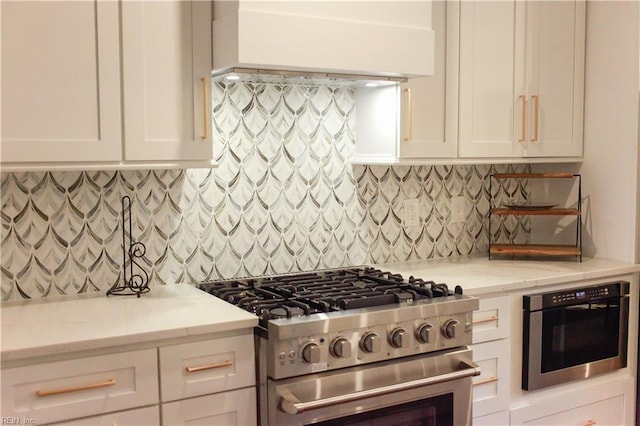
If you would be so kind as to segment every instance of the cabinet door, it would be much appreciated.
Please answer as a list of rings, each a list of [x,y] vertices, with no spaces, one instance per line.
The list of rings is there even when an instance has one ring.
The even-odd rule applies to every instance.
[[[120,81],[118,2],[109,1],[91,1],[75,2],[53,1],[1,1],[1,47],[2,77],[1,90],[2,130],[1,159],[3,163],[20,162],[64,162],[121,160]]]
[[[231,426],[257,425],[256,389],[252,387],[243,389],[194,398],[163,404],[162,409],[163,424],[170,425],[186,425]]]
[[[524,95],[525,5],[520,1],[465,1],[460,4],[460,54],[459,157],[520,157],[525,155],[524,127],[523,114],[526,107]]]
[[[510,419],[511,425],[556,425],[560,426],[575,425],[625,425],[633,423],[634,411],[635,381],[631,376],[610,381],[598,383],[594,380],[585,381],[580,388],[569,390],[562,394],[556,394],[548,398],[539,399],[510,411]]]
[[[161,347],[159,352],[161,392],[163,401],[169,401],[248,386],[255,385],[255,363],[253,334],[227,337],[213,340]]]
[[[473,344],[493,340],[507,338],[511,336],[511,315],[510,304],[511,296],[502,296],[490,298],[480,298],[478,310],[473,312]]]
[[[441,0],[432,2],[432,15],[433,27],[436,35],[435,52],[435,66],[434,75],[429,77],[413,78],[401,85],[401,121],[399,148],[399,158],[449,157],[453,158],[457,156],[458,96],[459,2],[446,2]]]
[[[136,351],[74,359],[7,369],[2,370],[2,405],[3,415],[14,417],[31,418],[38,424],[75,418],[158,403],[158,374],[157,353],[154,348]]]
[[[149,407],[116,412],[107,414],[68,421],[64,421],[59,423],[54,423],[51,425],[80,426],[84,426],[88,425],[97,426],[129,426],[160,425],[159,405]]]
[[[527,98],[528,102],[527,115],[527,156],[536,157],[582,156],[585,35],[585,1],[535,1],[527,3]]]
[[[124,127],[125,143],[125,161],[160,160],[206,160],[212,158],[210,81],[211,65],[211,2],[197,1],[126,1],[122,3]]]
[[[503,410],[507,410],[509,406],[509,393],[511,366],[510,338],[473,345],[473,359],[480,366],[481,374],[473,378],[473,416],[476,417]]]

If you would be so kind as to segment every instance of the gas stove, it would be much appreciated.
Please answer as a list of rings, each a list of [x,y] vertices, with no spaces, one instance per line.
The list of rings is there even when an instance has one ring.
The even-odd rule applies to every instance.
[[[257,333],[262,341],[257,344],[266,348],[266,373],[272,380],[325,371],[465,346],[471,343],[471,312],[479,307],[477,299],[463,294],[459,285],[452,289],[446,284],[385,272],[370,266],[276,276],[200,283],[199,288],[219,298],[257,315],[260,319]]]
[[[460,287],[400,275],[370,267],[356,267],[267,277],[205,282],[199,284],[200,289],[259,316],[259,325],[255,330],[258,424],[267,426],[316,424],[321,425],[354,424],[372,419],[388,424],[397,417],[418,419],[419,424],[459,425],[471,423],[471,378],[481,372],[473,361],[471,348],[472,311],[478,308],[478,299],[464,295]]]

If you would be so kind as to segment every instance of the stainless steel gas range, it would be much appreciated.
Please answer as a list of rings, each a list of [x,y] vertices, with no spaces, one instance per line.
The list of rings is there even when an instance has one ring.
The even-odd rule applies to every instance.
[[[447,285],[385,272],[369,267],[360,267],[270,277],[200,283],[200,289],[260,316],[260,324],[256,331],[258,399],[259,423],[265,425],[374,425],[462,425],[471,423],[471,378],[480,372],[467,345],[471,344],[472,311],[478,308],[478,299],[461,294],[462,288],[449,289]]]

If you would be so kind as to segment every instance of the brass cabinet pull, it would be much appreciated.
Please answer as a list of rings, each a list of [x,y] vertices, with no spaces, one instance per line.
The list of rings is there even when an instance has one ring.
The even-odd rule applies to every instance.
[[[473,383],[472,385],[474,386],[478,386],[490,383],[498,382],[500,380],[496,377],[491,377],[491,378],[481,381]]]
[[[496,322],[500,319],[499,318],[498,316],[492,316],[490,317],[485,319],[479,320],[475,320],[471,323],[474,325],[492,322]]]
[[[534,136],[532,140],[532,142],[534,142],[538,141],[538,134],[539,112],[539,96],[537,95],[531,95],[532,99],[534,103]]]
[[[585,426],[593,426],[597,424],[594,420],[591,419],[587,421],[584,425]]]
[[[233,365],[233,361],[227,360],[226,361],[219,363],[202,366],[196,367],[186,367],[185,370],[189,373],[207,370],[221,368],[228,367]]]
[[[79,386],[70,388],[57,389],[48,391],[36,391],[36,395],[39,397],[45,397],[55,395],[75,392],[87,390],[104,387],[112,386],[116,384],[116,382],[114,379],[110,379],[104,382],[86,385]]]
[[[409,141],[413,139],[412,130],[413,132],[413,124],[412,126],[413,118],[413,110],[412,112],[413,107],[411,90],[409,87],[404,89],[407,94],[407,133],[404,139],[405,141]]]
[[[203,89],[203,122],[204,134],[201,139],[208,139],[209,127],[209,122],[208,99],[209,95],[208,94],[208,87],[207,80],[205,77],[201,78]]]
[[[520,99],[522,103],[521,116],[522,123],[521,130],[521,136],[519,140],[519,142],[525,142],[526,140],[526,96],[521,94],[518,98]]]

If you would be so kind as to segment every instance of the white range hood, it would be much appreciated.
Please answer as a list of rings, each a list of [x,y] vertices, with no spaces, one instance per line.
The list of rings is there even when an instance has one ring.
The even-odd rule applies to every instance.
[[[357,1],[336,0],[326,1],[304,0],[274,1],[269,0],[249,1],[240,0],[230,1],[214,1],[213,24],[213,75],[238,70],[274,70],[295,73],[311,73],[316,77],[323,74],[328,75],[350,76],[356,79],[399,77],[403,78],[433,75],[434,65],[434,33],[431,27],[431,1],[418,0],[410,1]]]

